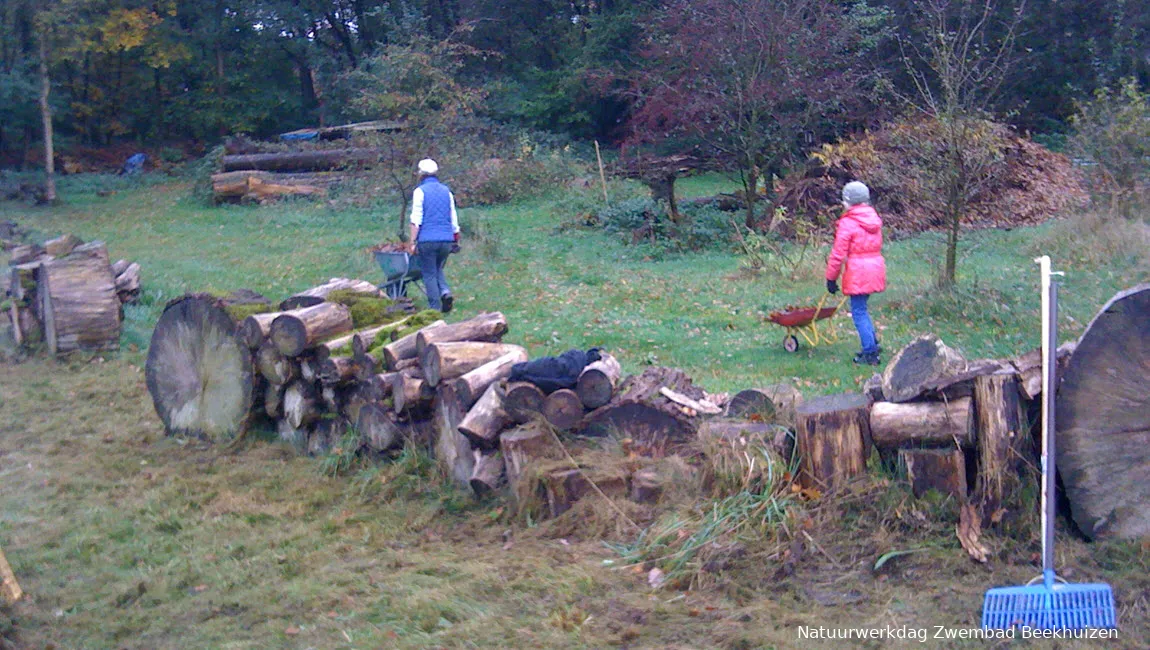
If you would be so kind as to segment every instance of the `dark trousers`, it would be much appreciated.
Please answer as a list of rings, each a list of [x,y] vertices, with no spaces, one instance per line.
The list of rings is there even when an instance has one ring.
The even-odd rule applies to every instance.
[[[442,297],[451,293],[443,271],[449,255],[453,242],[442,242],[420,241],[417,245],[417,255],[428,300],[429,308],[438,310],[442,309]]]

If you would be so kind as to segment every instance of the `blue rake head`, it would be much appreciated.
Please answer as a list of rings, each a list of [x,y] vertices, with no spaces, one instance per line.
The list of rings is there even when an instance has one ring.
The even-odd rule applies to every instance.
[[[1115,607],[1111,586],[1102,583],[1084,584],[1054,583],[1049,578],[1041,584],[1030,586],[993,588],[985,594],[981,626],[985,629],[1006,629],[1014,627],[1055,630],[1074,630],[1090,628],[1112,629],[1117,627]]]

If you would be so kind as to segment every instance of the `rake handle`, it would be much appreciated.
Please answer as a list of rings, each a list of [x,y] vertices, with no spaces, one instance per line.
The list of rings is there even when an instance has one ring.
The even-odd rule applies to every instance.
[[[1057,346],[1057,283],[1052,282],[1052,275],[1063,275],[1051,271],[1049,256],[1043,256],[1035,260],[1040,266],[1041,278],[1042,320],[1042,414],[1042,472],[1041,507],[1043,562],[1043,580],[1047,588],[1052,587],[1056,578],[1054,568],[1054,536],[1056,484],[1055,405],[1054,393],[1056,376],[1055,357]]]

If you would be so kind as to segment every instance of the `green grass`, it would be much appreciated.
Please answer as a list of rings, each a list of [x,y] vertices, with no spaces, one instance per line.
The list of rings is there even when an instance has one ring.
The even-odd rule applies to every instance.
[[[27,647],[94,648],[699,648],[829,648],[798,641],[798,625],[974,625],[987,587],[1022,583],[1034,575],[1037,531],[1015,523],[1015,537],[984,536],[995,557],[988,568],[970,563],[953,538],[953,504],[912,501],[897,485],[868,502],[825,503],[812,510],[814,535],[834,562],[813,548],[787,561],[751,544],[701,590],[651,592],[644,569],[620,569],[621,556],[569,524],[523,526],[492,502],[480,503],[437,480],[426,457],[408,453],[389,466],[331,478],[320,460],[297,457],[276,443],[257,442],[231,451],[165,438],[143,383],[142,353],[163,302],[186,291],[257,290],[276,300],[337,275],[382,280],[364,249],[394,232],[395,207],[357,210],[296,201],[270,207],[204,207],[187,198],[187,184],[138,181],[102,198],[96,192],[122,180],[81,177],[60,183],[65,206],[47,209],[0,204],[0,219],[15,219],[44,238],[66,231],[107,242],[113,259],[125,257],[143,264],[144,303],[126,310],[125,353],[106,359],[35,360],[1,368],[0,395],[0,544],[31,598],[7,612]],[[477,233],[447,268],[457,296],[455,320],[486,310],[504,311],[512,327],[506,340],[526,345],[534,356],[598,344],[615,352],[630,372],[650,363],[680,366],[711,392],[793,380],[808,394],[854,389],[871,373],[849,362],[858,344],[848,317],[835,317],[840,342],[788,354],[781,347],[782,331],[762,320],[770,309],[817,300],[824,292],[819,262],[792,279],[740,274],[738,257],[726,250],[673,256],[587,231],[558,229],[568,217],[558,206],[595,203],[594,198],[560,196],[462,212]],[[1037,228],[968,233],[963,238],[960,289],[942,295],[931,288],[942,240],[934,234],[887,244],[890,289],[871,303],[885,348],[892,351],[921,332],[935,332],[971,357],[1012,355],[1038,346],[1037,253],[1050,252],[1067,275],[1062,289],[1063,339],[1075,337],[1112,292],[1147,277],[1145,261],[1116,241],[1105,255],[1079,255],[1092,239],[1065,223]],[[1118,647],[1147,647],[1150,547],[1128,541],[1085,545],[1060,530],[1059,562],[1076,570],[1070,580],[1111,580],[1118,594],[1123,635]],[[724,178],[712,176],[679,183],[682,196],[733,188]],[[930,548],[892,561],[882,576],[871,573],[875,560],[894,549]],[[819,605],[826,593],[862,598],[847,605]]]

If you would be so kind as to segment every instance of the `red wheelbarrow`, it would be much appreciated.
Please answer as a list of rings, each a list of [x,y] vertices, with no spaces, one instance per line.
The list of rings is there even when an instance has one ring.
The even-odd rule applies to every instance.
[[[783,342],[784,349],[788,352],[796,352],[799,346],[798,334],[802,336],[811,347],[817,347],[820,342],[837,342],[837,333],[834,328],[825,324],[820,328],[817,322],[831,318],[846,301],[845,295],[833,306],[824,306],[830,294],[824,294],[815,307],[802,307],[788,306],[779,311],[771,312],[768,316],[769,321],[785,328],[786,333]]]

